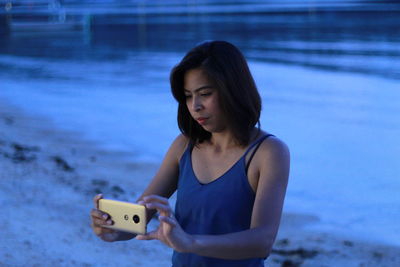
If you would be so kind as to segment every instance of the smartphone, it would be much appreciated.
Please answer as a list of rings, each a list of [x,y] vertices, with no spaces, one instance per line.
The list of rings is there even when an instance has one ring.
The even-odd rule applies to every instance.
[[[106,225],[102,227],[104,227],[126,232],[137,234],[146,234],[147,229],[147,225],[146,210],[145,206],[127,202],[108,199],[99,199],[99,210],[100,210],[110,215],[114,223],[113,225]]]

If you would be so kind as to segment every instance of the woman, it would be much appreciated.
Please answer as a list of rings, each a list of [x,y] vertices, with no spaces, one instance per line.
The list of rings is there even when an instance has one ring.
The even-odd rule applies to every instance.
[[[269,255],[278,230],[289,173],[289,151],[285,144],[276,137],[259,129],[259,119],[261,108],[261,100],[245,59],[239,50],[230,43],[222,41],[203,42],[191,50],[171,72],[170,80],[173,95],[178,102],[178,123],[182,134],[177,137],[170,147],[157,173],[138,201],[147,207],[150,217],[158,211],[160,224],[156,230],[145,235],[135,236],[139,240],[159,240],[174,250],[172,260],[173,266],[263,266],[264,259]],[[94,198],[96,208],[91,213],[94,232],[105,241],[129,240],[135,235],[114,231],[100,226],[113,223],[108,216],[97,209],[97,202],[103,196],[99,195]],[[174,214],[168,203],[168,199],[177,189],[177,200]]]

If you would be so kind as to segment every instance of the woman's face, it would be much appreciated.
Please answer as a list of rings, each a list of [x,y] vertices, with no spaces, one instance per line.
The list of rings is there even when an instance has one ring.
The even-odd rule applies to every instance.
[[[206,131],[213,132],[220,132],[225,130],[227,125],[219,104],[219,95],[217,90],[207,77],[203,70],[199,68],[187,71],[184,77],[184,91],[186,98],[186,105],[191,115]]]

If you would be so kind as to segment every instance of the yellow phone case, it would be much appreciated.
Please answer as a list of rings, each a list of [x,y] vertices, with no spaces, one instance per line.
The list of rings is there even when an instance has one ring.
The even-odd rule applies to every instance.
[[[145,234],[147,229],[147,225],[146,210],[145,206],[132,203],[114,200],[106,199],[99,199],[99,210],[100,210],[110,215],[112,220],[114,221],[114,224],[109,226],[102,226],[104,227],[137,234]]]

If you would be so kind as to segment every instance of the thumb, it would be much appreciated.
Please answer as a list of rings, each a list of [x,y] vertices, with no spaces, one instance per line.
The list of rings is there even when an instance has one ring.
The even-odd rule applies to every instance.
[[[150,232],[146,234],[142,235],[143,234],[139,234],[134,238],[137,240],[152,240],[157,239],[157,232],[155,231],[151,231],[153,232]]]
[[[168,224],[173,227],[176,227],[178,225],[175,219],[171,218],[172,217],[162,216],[160,214],[159,219],[159,220]]]

